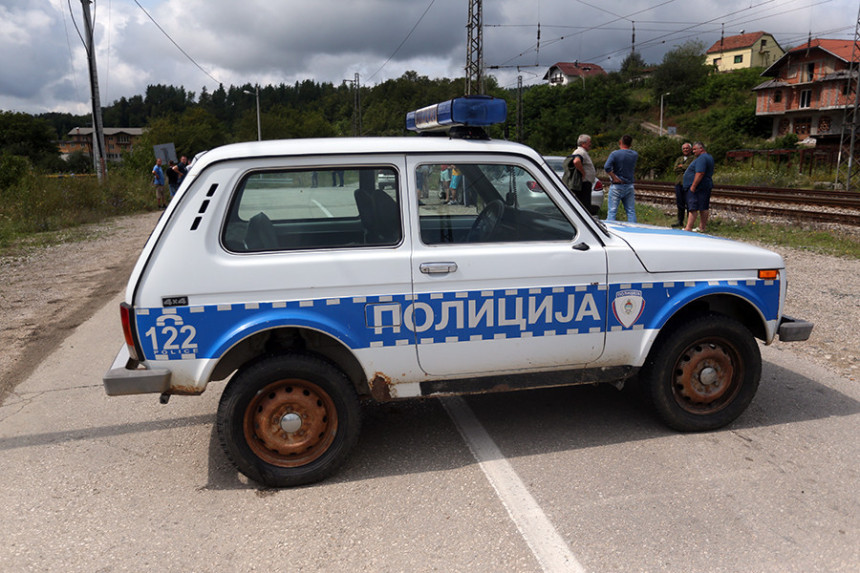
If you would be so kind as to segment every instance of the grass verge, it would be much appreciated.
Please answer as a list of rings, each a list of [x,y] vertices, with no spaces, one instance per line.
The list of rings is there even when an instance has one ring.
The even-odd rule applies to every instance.
[[[738,240],[792,248],[820,254],[857,259],[860,258],[860,231],[856,234],[844,231],[807,228],[797,223],[787,222],[783,224],[769,222],[728,220],[717,215],[709,221],[708,234]],[[637,218],[640,223],[668,227],[675,222],[674,207],[670,212],[667,208],[639,203],[637,207]],[[599,215],[605,218],[605,210]]]

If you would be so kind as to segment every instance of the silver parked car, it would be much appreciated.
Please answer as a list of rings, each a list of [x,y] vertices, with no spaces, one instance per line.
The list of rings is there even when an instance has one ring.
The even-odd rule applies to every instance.
[[[591,191],[591,202],[590,211],[595,214],[603,204],[604,200],[604,190],[602,182],[598,179],[596,179]],[[565,157],[559,156],[543,156],[544,159],[549,167],[562,179],[564,172],[563,164]]]

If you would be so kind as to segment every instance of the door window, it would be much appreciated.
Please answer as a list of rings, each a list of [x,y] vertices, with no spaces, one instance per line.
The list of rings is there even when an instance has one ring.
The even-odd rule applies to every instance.
[[[416,169],[419,198],[419,217],[422,242],[427,245],[538,241],[570,241],[577,231],[533,175],[519,166],[503,164],[469,163],[447,164],[420,164]]]

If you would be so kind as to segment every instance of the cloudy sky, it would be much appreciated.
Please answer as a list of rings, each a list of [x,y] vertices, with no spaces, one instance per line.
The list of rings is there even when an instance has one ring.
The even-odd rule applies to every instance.
[[[225,85],[293,83],[307,79],[337,83],[360,74],[361,85],[374,85],[412,70],[430,77],[463,77],[466,58],[467,0],[105,0],[95,0],[91,8],[95,16],[96,53],[102,105],[144,92],[148,84],[180,85],[195,93]],[[761,30],[771,33],[784,49],[806,41],[808,36],[853,39],[858,15],[858,0],[484,0],[484,64],[503,86],[515,87],[520,74],[525,85],[538,83],[554,62],[576,60],[595,63],[615,71],[631,49],[635,29],[635,48],[648,63],[659,63],[667,50],[696,38],[708,47],[724,35]],[[90,93],[85,51],[78,32],[83,33],[81,0],[0,0],[0,109],[36,113],[54,111],[88,114]]]

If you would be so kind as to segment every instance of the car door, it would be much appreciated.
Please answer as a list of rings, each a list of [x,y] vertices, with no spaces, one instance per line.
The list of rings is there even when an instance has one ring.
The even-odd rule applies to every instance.
[[[552,180],[524,157],[475,155],[466,157],[411,157],[406,160],[410,185],[415,185],[420,168],[425,189],[406,194],[411,202],[421,202],[412,211],[412,255],[413,301],[403,314],[404,327],[414,332],[420,367],[432,376],[474,375],[573,367],[596,360],[603,352],[606,318],[606,259],[602,244],[573,208],[552,187]],[[443,172],[452,168],[462,176],[455,189],[445,189]]]

